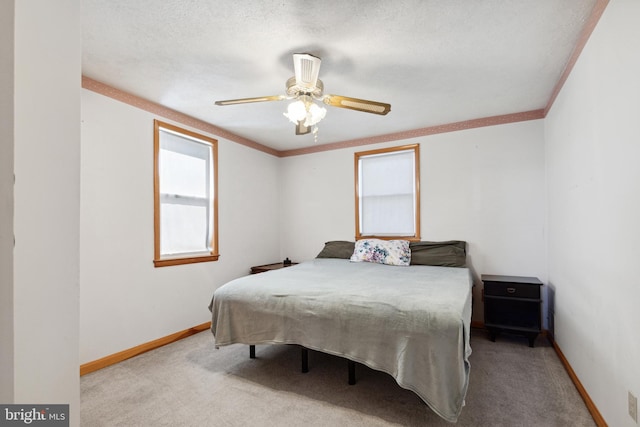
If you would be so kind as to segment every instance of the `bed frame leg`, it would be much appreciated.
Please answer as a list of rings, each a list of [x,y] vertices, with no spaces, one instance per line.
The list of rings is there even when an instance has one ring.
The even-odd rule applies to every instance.
[[[250,357],[251,359],[255,359],[256,358],[255,353],[255,345],[250,345],[249,347],[250,353]]]
[[[304,373],[308,373],[309,369],[308,368],[308,349],[304,347],[301,347],[301,372]]]
[[[355,375],[355,362],[351,360],[348,360],[348,384],[353,386],[356,382]]]

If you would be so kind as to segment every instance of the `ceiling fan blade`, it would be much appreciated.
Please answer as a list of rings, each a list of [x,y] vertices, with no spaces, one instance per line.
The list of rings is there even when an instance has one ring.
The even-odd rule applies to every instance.
[[[322,99],[324,103],[332,106],[356,110],[358,111],[372,113],[382,115],[386,115],[391,109],[391,104],[367,100],[336,95],[325,95]]]
[[[296,126],[296,130],[295,134],[298,135],[303,135],[307,134],[311,132],[311,128],[310,126],[308,127],[304,125],[304,120],[299,120]]]
[[[304,53],[293,54],[293,58],[295,75],[296,85],[301,88],[310,90],[311,91],[316,88],[321,63],[321,59],[312,55]]]
[[[215,105],[220,105],[220,106],[240,104],[260,102],[271,101],[279,101],[287,99],[287,97],[283,95],[273,95],[275,96],[270,96],[247,98],[237,99],[218,101],[215,102]]]

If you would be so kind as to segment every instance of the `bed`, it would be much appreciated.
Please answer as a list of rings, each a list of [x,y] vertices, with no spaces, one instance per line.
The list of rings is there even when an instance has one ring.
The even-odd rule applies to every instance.
[[[212,331],[217,347],[238,343],[250,344],[297,344],[306,348],[340,356],[390,374],[400,386],[413,391],[436,413],[447,421],[456,422],[463,406],[469,380],[469,339],[472,293],[472,280],[468,268],[437,265],[416,265],[398,266],[372,262],[354,262],[344,257],[322,257],[322,251],[318,258],[286,268],[240,278],[227,283],[215,291],[209,307],[212,314]]]

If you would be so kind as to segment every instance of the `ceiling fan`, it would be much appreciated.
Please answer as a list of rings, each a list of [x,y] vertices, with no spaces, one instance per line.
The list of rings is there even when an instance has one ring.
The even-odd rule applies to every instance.
[[[288,119],[296,125],[296,135],[309,134],[313,129],[314,135],[317,131],[317,123],[326,115],[326,109],[313,101],[318,101],[331,106],[381,115],[386,115],[391,109],[390,104],[338,95],[323,94],[324,87],[322,81],[318,78],[321,61],[319,57],[305,53],[294,53],[293,58],[295,75],[286,81],[286,95],[278,95],[217,101],[214,103],[221,106],[270,101],[295,100],[284,114]]]

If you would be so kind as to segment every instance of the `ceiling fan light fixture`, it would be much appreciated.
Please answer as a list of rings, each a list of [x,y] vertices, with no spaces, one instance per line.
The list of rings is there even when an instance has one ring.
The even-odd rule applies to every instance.
[[[305,125],[310,126],[315,125],[323,119],[326,115],[326,108],[318,106],[316,103],[312,103],[309,105]]]
[[[326,108],[320,106],[313,102],[312,98],[307,95],[301,95],[287,107],[287,112],[283,113],[292,123],[297,124],[304,119],[304,126],[309,127],[314,126],[322,120],[326,115]]]
[[[300,100],[296,100],[288,105],[287,112],[283,113],[285,117],[287,117],[292,123],[296,124],[300,121],[305,119],[307,114],[306,109],[304,102]]]

